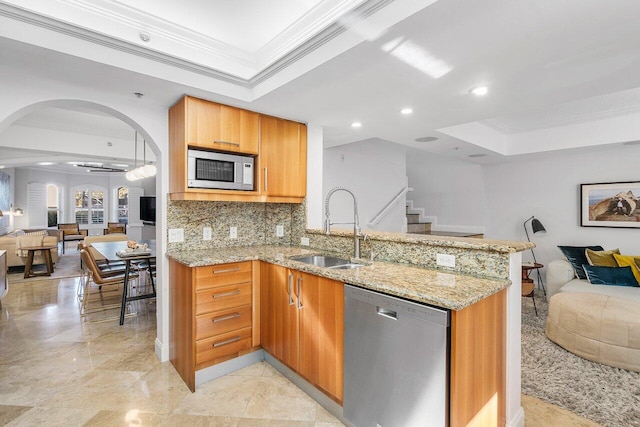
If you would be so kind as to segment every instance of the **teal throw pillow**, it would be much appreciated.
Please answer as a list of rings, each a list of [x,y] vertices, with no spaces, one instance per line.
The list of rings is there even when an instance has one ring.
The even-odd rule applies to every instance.
[[[599,246],[557,246],[562,252],[573,267],[576,274],[578,278],[583,279],[587,279],[584,271],[582,267],[584,263],[585,264],[589,264],[588,260],[586,256],[586,249],[590,249],[594,251],[604,251],[603,247],[598,245]]]
[[[614,267],[592,266],[587,264],[583,265],[583,269],[590,283],[596,285],[624,286],[631,287],[639,287],[638,283],[632,271],[631,267],[628,266],[624,267]]]

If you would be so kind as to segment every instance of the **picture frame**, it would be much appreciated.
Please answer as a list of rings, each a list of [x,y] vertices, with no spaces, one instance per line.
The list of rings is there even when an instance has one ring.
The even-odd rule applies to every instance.
[[[581,184],[580,188],[581,202],[580,214],[582,227],[636,228],[640,228],[640,181],[600,183]]]

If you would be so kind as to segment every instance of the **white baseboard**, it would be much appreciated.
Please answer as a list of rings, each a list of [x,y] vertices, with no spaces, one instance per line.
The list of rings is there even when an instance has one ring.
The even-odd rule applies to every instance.
[[[157,338],[156,337],[154,347],[156,356],[161,362],[165,362],[169,361],[169,347],[162,344],[162,342]]]

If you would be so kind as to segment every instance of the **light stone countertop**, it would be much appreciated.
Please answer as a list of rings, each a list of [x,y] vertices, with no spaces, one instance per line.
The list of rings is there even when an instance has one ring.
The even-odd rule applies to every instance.
[[[195,267],[253,260],[263,261],[351,284],[375,291],[427,304],[454,310],[460,310],[473,304],[508,287],[512,283],[506,279],[490,279],[457,274],[402,264],[377,261],[373,262],[358,260],[368,265],[356,269],[348,270],[332,269],[315,266],[289,259],[293,257],[316,254],[342,255],[319,250],[290,246],[263,245],[259,246],[228,247],[189,251],[171,251],[167,253],[168,257],[189,267]]]
[[[535,244],[531,242],[525,242],[505,240],[496,240],[466,237],[453,237],[449,236],[397,233],[364,230],[363,233],[373,240],[404,243],[408,243],[418,245],[440,246],[463,249],[472,249],[489,251],[503,253],[510,253],[521,252],[535,247]],[[353,230],[331,229],[331,236],[353,237]],[[318,229],[308,229],[305,231],[309,234],[325,235],[324,230]]]

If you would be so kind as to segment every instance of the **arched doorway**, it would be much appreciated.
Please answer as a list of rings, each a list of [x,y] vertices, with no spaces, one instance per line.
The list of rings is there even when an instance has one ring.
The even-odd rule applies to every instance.
[[[155,178],[155,187],[159,195],[166,193],[166,183],[163,184],[163,175],[166,171],[162,161],[163,150],[160,148],[167,144],[165,138],[166,130],[166,115],[159,111],[141,111],[140,118],[135,110],[130,108],[128,113],[122,113],[130,106],[122,104],[122,109],[117,102],[110,106],[108,102],[103,103],[78,99],[52,99],[20,104],[19,100],[14,99],[11,103],[0,109],[0,136],[16,121],[33,113],[49,108],[83,109],[94,110],[113,117],[123,122],[139,133],[141,139],[144,139],[157,159],[158,174]],[[163,257],[159,256],[157,262],[158,276],[157,287],[158,291],[157,314],[157,335],[155,347],[155,352],[161,360],[168,360],[168,302],[163,283],[168,272]],[[164,226],[166,222],[166,215],[162,207],[166,202],[165,197],[157,197],[157,212],[162,213],[158,217],[158,222],[155,234],[159,254],[164,253],[166,249]],[[152,135],[160,136],[161,143],[158,144]],[[146,127],[152,122],[151,131]],[[50,151],[56,147],[45,147]],[[140,123],[147,122],[147,126]],[[1,140],[0,145],[5,146]],[[151,115],[152,120],[148,120]]]

